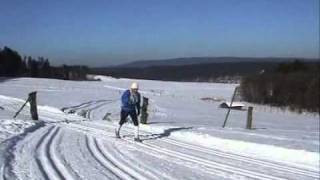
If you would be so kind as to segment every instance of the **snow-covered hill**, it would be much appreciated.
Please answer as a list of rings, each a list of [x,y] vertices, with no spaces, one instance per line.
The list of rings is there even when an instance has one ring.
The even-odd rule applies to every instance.
[[[230,100],[236,84],[192,83],[185,83],[143,80],[119,79],[114,79],[110,77],[96,76],[103,81],[66,81],[58,80],[25,78],[9,79],[0,83],[0,179],[184,179],[315,179],[319,179],[319,116],[315,114],[299,114],[288,112],[284,112],[280,109],[254,105],[254,130],[245,130],[246,111],[232,111],[226,128],[221,128],[226,114],[226,109],[219,108],[220,100]],[[121,131],[123,138],[119,139],[114,138],[114,129],[119,118],[120,96],[123,91],[128,88],[132,81],[139,81],[141,94],[149,98],[149,125],[141,125],[141,135],[142,143],[133,142],[133,126],[129,122]],[[21,107],[30,91],[37,91],[40,121],[36,122],[31,120],[27,106],[16,119],[12,118],[16,111]],[[247,106],[252,105],[244,102]]]

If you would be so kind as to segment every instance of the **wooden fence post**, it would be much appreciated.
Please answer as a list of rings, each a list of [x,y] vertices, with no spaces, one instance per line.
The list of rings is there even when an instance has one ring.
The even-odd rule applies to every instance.
[[[31,115],[33,120],[38,120],[37,104],[36,101],[36,91],[34,92],[29,93],[29,95],[30,109]]]
[[[26,101],[22,106],[16,113],[13,118],[16,118],[18,115],[29,101],[30,105],[30,110],[31,116],[33,120],[38,120],[37,106],[36,99],[36,91],[34,92],[29,93],[28,99]]]
[[[239,86],[237,86],[237,88],[236,86],[231,100],[230,105],[227,112],[224,122],[222,127],[224,128],[226,125],[229,114],[231,110],[232,105],[237,92],[239,88]]]
[[[141,109],[141,113],[140,122],[143,124],[147,124],[148,112],[147,114],[148,104],[148,98],[144,97],[143,96],[143,101]]]
[[[248,107],[247,122],[246,128],[248,129],[252,129],[252,119],[253,107],[251,106],[249,107]]]

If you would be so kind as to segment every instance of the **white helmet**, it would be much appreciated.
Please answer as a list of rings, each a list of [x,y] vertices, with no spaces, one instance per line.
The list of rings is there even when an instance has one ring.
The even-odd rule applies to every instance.
[[[139,86],[137,82],[133,82],[131,85],[131,89],[139,89]]]

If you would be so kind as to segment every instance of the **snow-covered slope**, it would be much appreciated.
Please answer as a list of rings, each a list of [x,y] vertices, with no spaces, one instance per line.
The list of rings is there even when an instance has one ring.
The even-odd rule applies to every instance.
[[[219,108],[220,100],[230,100],[236,84],[192,83],[185,83],[143,80],[119,79],[100,76],[101,81],[65,81],[59,80],[26,78],[10,79],[0,83],[0,179],[319,179],[319,116],[315,114],[299,114],[283,111],[279,109],[245,103],[254,107],[254,130],[245,130],[246,111],[232,111],[226,128],[221,128],[226,114],[226,109]],[[133,127],[131,123],[126,124],[121,133],[122,139],[114,139],[114,129],[119,118],[120,95],[129,86],[132,81],[138,81],[140,85],[140,92],[149,99],[149,125],[141,125],[141,135],[142,143],[136,143],[132,141],[133,133]],[[32,121],[27,106],[16,119],[12,118],[32,90],[37,92],[40,121]],[[208,101],[202,99],[213,99]]]

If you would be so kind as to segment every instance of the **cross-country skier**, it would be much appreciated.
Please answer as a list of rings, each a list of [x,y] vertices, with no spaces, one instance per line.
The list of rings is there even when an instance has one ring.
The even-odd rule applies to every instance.
[[[134,138],[135,141],[141,141],[139,137],[139,128],[138,117],[140,114],[140,94],[138,91],[139,88],[138,83],[134,82],[131,85],[130,89],[125,91],[122,95],[121,100],[122,103],[120,117],[119,125],[115,131],[117,139],[118,138],[120,138],[120,130],[122,125],[126,122],[126,118],[130,115],[131,118],[135,127]]]

